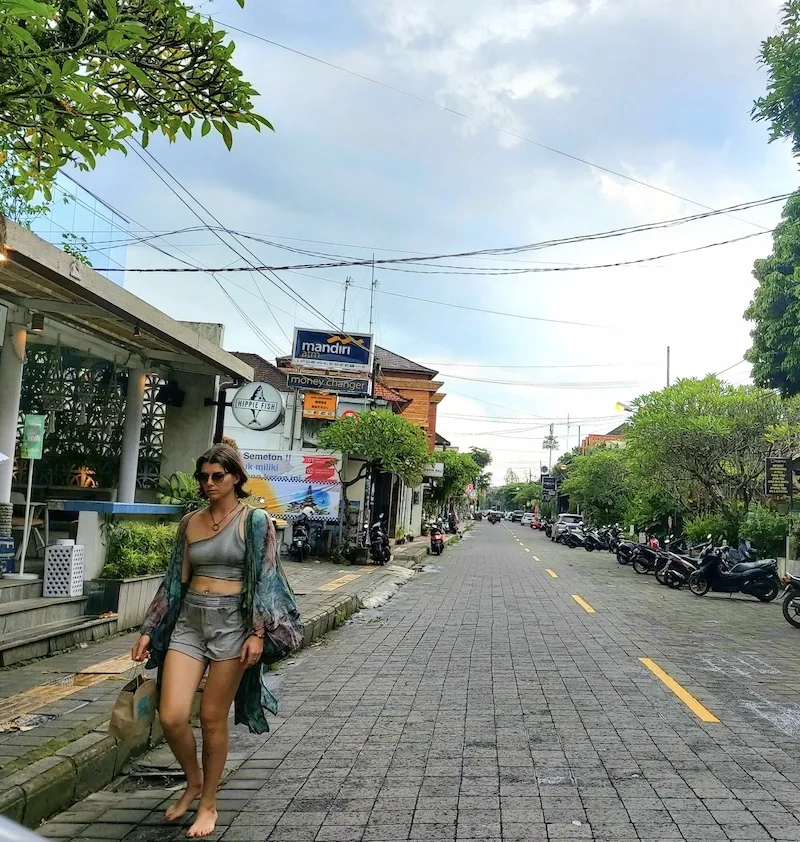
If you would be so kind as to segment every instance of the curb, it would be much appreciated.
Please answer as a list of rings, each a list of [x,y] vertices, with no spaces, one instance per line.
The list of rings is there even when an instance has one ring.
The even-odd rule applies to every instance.
[[[0,778],[0,814],[33,829],[53,815],[68,808],[78,801],[110,784],[120,774],[126,762],[163,742],[163,734],[156,720],[146,737],[138,744],[131,746],[107,734],[108,721],[55,752],[6,777]],[[362,600],[380,584],[372,583],[368,587],[329,603],[316,613],[304,618],[304,636],[301,649],[339,626],[360,609]],[[418,552],[392,561],[395,566],[412,568],[427,555],[427,545],[420,545]],[[450,536],[447,543],[458,540],[458,536]]]

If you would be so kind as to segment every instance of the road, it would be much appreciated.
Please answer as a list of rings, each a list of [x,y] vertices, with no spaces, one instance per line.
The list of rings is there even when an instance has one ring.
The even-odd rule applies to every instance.
[[[234,750],[241,763],[222,789],[219,839],[288,842],[427,840],[693,840],[800,840],[800,764],[796,761],[800,731],[800,632],[787,625],[775,605],[671,591],[600,554],[562,548],[527,527],[482,523],[458,546],[405,586],[390,602],[330,635],[322,645],[307,651],[281,672],[281,716],[270,736],[237,738]],[[94,795],[42,828],[51,838],[141,841],[181,838],[182,830],[160,826],[165,791],[143,791]]]

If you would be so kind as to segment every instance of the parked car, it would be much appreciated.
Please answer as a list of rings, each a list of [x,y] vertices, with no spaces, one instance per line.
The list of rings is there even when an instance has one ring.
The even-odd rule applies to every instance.
[[[511,521],[514,513],[510,511],[509,511],[505,513],[504,518],[507,521]]]
[[[525,513],[521,520],[521,525],[530,527],[533,522],[534,518],[533,513]]]
[[[525,514],[524,510],[517,510],[512,513],[511,521],[512,523],[521,522]]]
[[[582,517],[577,514],[562,513],[558,515],[553,525],[551,539],[554,541],[570,527],[578,526],[583,523]]]

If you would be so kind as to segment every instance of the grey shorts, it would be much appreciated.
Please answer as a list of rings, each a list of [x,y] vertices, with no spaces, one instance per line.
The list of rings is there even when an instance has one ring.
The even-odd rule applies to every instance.
[[[200,594],[190,591],[185,595],[178,620],[170,640],[169,649],[175,650],[201,661],[221,661],[240,657],[242,648],[248,636],[248,631],[241,612],[241,596],[235,595]]]

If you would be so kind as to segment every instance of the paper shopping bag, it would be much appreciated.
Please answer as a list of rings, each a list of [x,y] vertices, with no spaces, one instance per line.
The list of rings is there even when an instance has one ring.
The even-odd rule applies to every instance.
[[[138,675],[125,686],[119,694],[113,709],[109,729],[111,735],[124,741],[129,745],[135,745],[147,736],[155,717],[156,703],[156,681]]]

